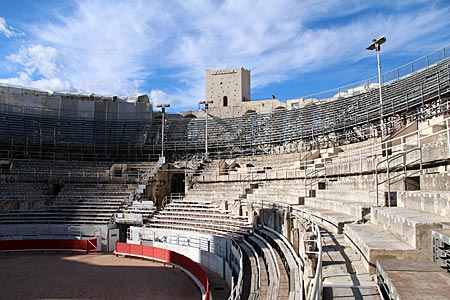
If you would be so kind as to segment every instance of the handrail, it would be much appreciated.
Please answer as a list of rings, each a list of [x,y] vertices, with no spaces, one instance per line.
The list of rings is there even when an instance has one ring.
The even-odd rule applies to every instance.
[[[375,170],[376,182],[376,186],[377,206],[379,206],[379,185],[380,185],[386,182],[388,183],[388,206],[391,207],[391,190],[390,188],[391,184],[396,182],[400,180],[405,177],[406,177],[407,167],[406,157],[409,153],[419,151],[419,158],[413,160],[408,164],[412,164],[418,162],[419,162],[420,167],[419,171],[414,172],[413,174],[422,173],[422,151],[420,147],[404,151],[393,156],[387,158],[377,163]],[[398,163],[395,167],[402,167],[403,173],[395,176],[391,178],[390,176],[390,163],[395,160],[401,158],[402,158],[402,162]],[[378,179],[378,166],[386,162],[386,167],[387,179],[380,181]],[[395,178],[400,178],[392,182],[392,179],[397,179]]]
[[[184,194],[180,193],[173,193],[168,196],[165,196],[163,200],[162,199],[161,208],[160,207],[161,211],[163,209],[174,200],[183,200],[184,198]]]
[[[426,68],[430,67],[434,64],[444,60],[448,58],[447,50],[450,54],[450,44],[439,49],[421,57],[415,60],[393,69],[387,71],[381,74],[382,78],[383,78],[382,82],[385,84],[401,79],[420,70],[425,68],[414,69],[414,63],[418,64],[421,60],[425,60]],[[322,99],[329,98],[329,95],[339,95],[339,97],[343,97],[340,94],[352,89],[353,93],[356,87],[363,87],[367,90],[371,89],[370,83],[378,84],[378,78],[379,77],[375,76],[370,78],[354,83],[329,90],[303,96],[296,98],[305,99]],[[437,60],[430,62],[429,58],[436,56],[433,54],[442,52],[442,59]],[[406,72],[400,76],[400,71],[407,68],[411,72]],[[389,80],[389,76],[393,76],[393,79]]]
[[[354,157],[358,152],[362,155],[373,154],[373,150],[377,151],[379,146],[387,146],[382,150],[388,150],[397,146],[393,146],[387,147],[388,144],[396,144],[398,141],[400,145],[406,145],[421,141],[424,139],[441,134],[445,132],[449,132],[450,128],[448,127],[431,134],[424,136],[421,135],[422,132],[427,130],[429,127],[419,129],[406,135],[408,137],[417,136],[417,139],[407,142],[403,142],[405,136],[398,137],[394,139],[391,139],[384,141],[365,147],[359,148],[354,150],[346,151],[342,152],[342,153],[338,159],[343,159],[349,157]],[[448,117],[443,120],[435,125],[448,124],[450,121],[450,117]],[[448,142],[450,146],[450,139]]]
[[[320,174],[323,170],[324,173],[323,176],[326,181],[326,169],[325,165],[322,167],[316,168],[314,165],[314,169],[309,172],[308,172],[306,168],[305,169],[305,191],[307,190],[308,182],[309,180],[309,187],[311,191],[313,186],[313,185],[318,182],[319,182],[319,178],[321,178]]]
[[[257,271],[258,271],[256,292],[259,292],[259,290],[261,286],[261,278],[260,280],[261,272],[261,268],[257,253],[253,246],[248,242],[244,239],[241,241],[252,251],[255,258],[256,258],[255,260],[257,267]]]
[[[267,296],[268,300],[278,296],[279,288],[280,272],[278,264],[276,262],[276,257],[274,251],[272,247],[263,237],[258,234],[254,233],[252,236],[253,240],[251,238],[252,243],[256,243],[262,251],[262,258],[267,268],[267,273],[269,285],[268,287]],[[268,256],[266,256],[265,252],[268,252]],[[275,271],[275,273],[272,272]]]
[[[242,250],[237,243],[233,240],[232,239],[232,243],[236,249],[238,249],[240,254],[239,265],[239,273],[238,278],[236,284],[231,291],[228,300],[237,300],[241,299],[242,290],[243,284],[243,255]]]
[[[306,298],[308,300],[321,300],[322,286],[322,239],[320,229],[319,227],[310,213],[300,208],[291,206],[292,212],[300,212],[302,219],[306,220],[311,226],[312,233],[315,237],[315,243],[317,247],[317,251],[313,252],[317,254],[317,263],[314,278],[311,283],[311,285]]]
[[[139,180],[140,183],[143,184],[147,185],[149,181],[154,175],[161,167],[165,162],[165,157],[163,157],[161,156],[158,160],[157,164],[148,169],[147,171],[142,174]]]

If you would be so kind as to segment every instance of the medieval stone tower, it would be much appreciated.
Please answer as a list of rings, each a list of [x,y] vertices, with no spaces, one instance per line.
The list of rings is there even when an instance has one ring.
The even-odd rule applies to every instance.
[[[250,101],[250,70],[247,70],[241,67],[231,70],[206,70],[206,101],[213,101],[213,103],[209,104],[209,108],[215,110],[219,109],[226,110],[233,108],[240,107],[243,101]]]

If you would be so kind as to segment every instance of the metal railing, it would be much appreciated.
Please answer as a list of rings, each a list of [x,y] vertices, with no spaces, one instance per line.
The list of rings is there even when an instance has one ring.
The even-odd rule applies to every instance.
[[[299,217],[307,223],[311,229],[314,238],[313,242],[316,246],[316,250],[311,251],[307,254],[315,254],[317,257],[317,262],[313,280],[311,282],[309,289],[305,290],[307,300],[321,300],[323,278],[322,277],[322,253],[323,255],[322,246],[322,239],[321,235],[320,228],[315,221],[310,213],[302,209],[295,207],[291,206],[290,208],[291,212],[294,216]]]
[[[139,182],[142,184],[147,185],[152,178],[153,178],[156,173],[161,167],[165,162],[165,157],[163,157],[161,156],[158,160],[156,164],[150,168],[140,176]]]
[[[232,245],[238,250],[240,255],[239,262],[239,271],[237,280],[235,284],[232,278],[232,282],[234,286],[231,289],[230,295],[227,300],[237,300],[241,299],[242,294],[243,280],[243,255],[242,250],[238,244],[233,240],[232,241]]]
[[[365,170],[362,166],[362,160],[371,159],[373,172],[377,168],[377,164],[383,157],[382,152],[388,153],[391,152],[402,151],[410,147],[421,147],[426,144],[426,140],[431,140],[445,134],[446,136],[446,144],[448,157],[450,158],[450,127],[448,126],[450,122],[450,117],[448,117],[443,120],[431,126],[441,126],[445,128],[430,134],[423,133],[431,127],[422,128],[403,136],[373,144],[369,146],[359,148],[355,150],[342,151],[337,158],[333,158],[333,163],[336,164],[338,163],[350,165],[351,163],[360,160],[359,167],[351,169],[348,165],[347,169],[354,173],[363,173],[371,170]]]
[[[307,191],[309,186],[309,190],[313,190],[313,187],[315,184],[320,182],[321,178],[326,182],[326,167],[325,165],[321,167],[318,167],[314,166],[313,170],[309,171],[307,170],[309,169],[305,168],[305,192]]]
[[[414,148],[397,154],[387,158],[377,163],[375,170],[376,182],[376,186],[377,206],[379,206],[379,186],[382,184],[387,183],[388,195],[387,193],[388,201],[388,207],[392,206],[391,205],[391,185],[394,183],[404,179],[408,176],[412,176],[418,174],[422,174],[422,152],[421,148]],[[378,166],[383,164],[386,163],[386,179],[380,181],[378,174],[382,173]],[[407,155],[411,153],[415,153],[418,152],[418,158],[408,161],[407,160]],[[417,163],[419,164],[419,169],[408,173],[408,166],[411,166]],[[391,175],[393,171],[401,171],[401,173],[393,176]],[[392,166],[391,164],[393,162],[398,164]],[[399,161],[397,160],[402,159]]]
[[[388,71],[381,74],[383,84],[389,83],[400,79],[423,69],[431,66],[450,57],[450,45],[447,45],[433,52],[397,68]],[[304,99],[316,99],[321,100],[336,97],[344,97],[372,89],[378,88],[378,77],[374,75],[374,77],[344,86],[325,91],[304,96],[297,98]]]
[[[174,200],[181,201],[183,200],[185,195],[181,193],[173,193],[168,196],[164,197],[161,204],[160,210],[164,209],[167,205],[174,201]]]

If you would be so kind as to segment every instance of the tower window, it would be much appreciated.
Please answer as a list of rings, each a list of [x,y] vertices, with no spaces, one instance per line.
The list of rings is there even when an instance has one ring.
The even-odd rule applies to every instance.
[[[224,96],[223,99],[223,107],[229,106],[228,105],[228,100],[227,96]]]

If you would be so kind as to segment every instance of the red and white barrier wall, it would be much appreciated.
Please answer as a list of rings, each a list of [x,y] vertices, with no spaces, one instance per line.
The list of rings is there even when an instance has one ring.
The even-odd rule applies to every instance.
[[[85,240],[52,239],[21,240],[0,240],[0,252],[17,251],[43,251],[47,250],[64,251],[82,251],[87,253],[93,251],[97,251],[98,243],[97,237],[93,239]]]
[[[199,264],[187,257],[176,252],[169,250],[150,246],[146,246],[116,242],[116,247],[115,254],[149,259],[171,264],[179,268],[189,275],[197,284],[201,290],[202,294],[202,299],[206,300],[210,300],[210,285],[206,273]]]

